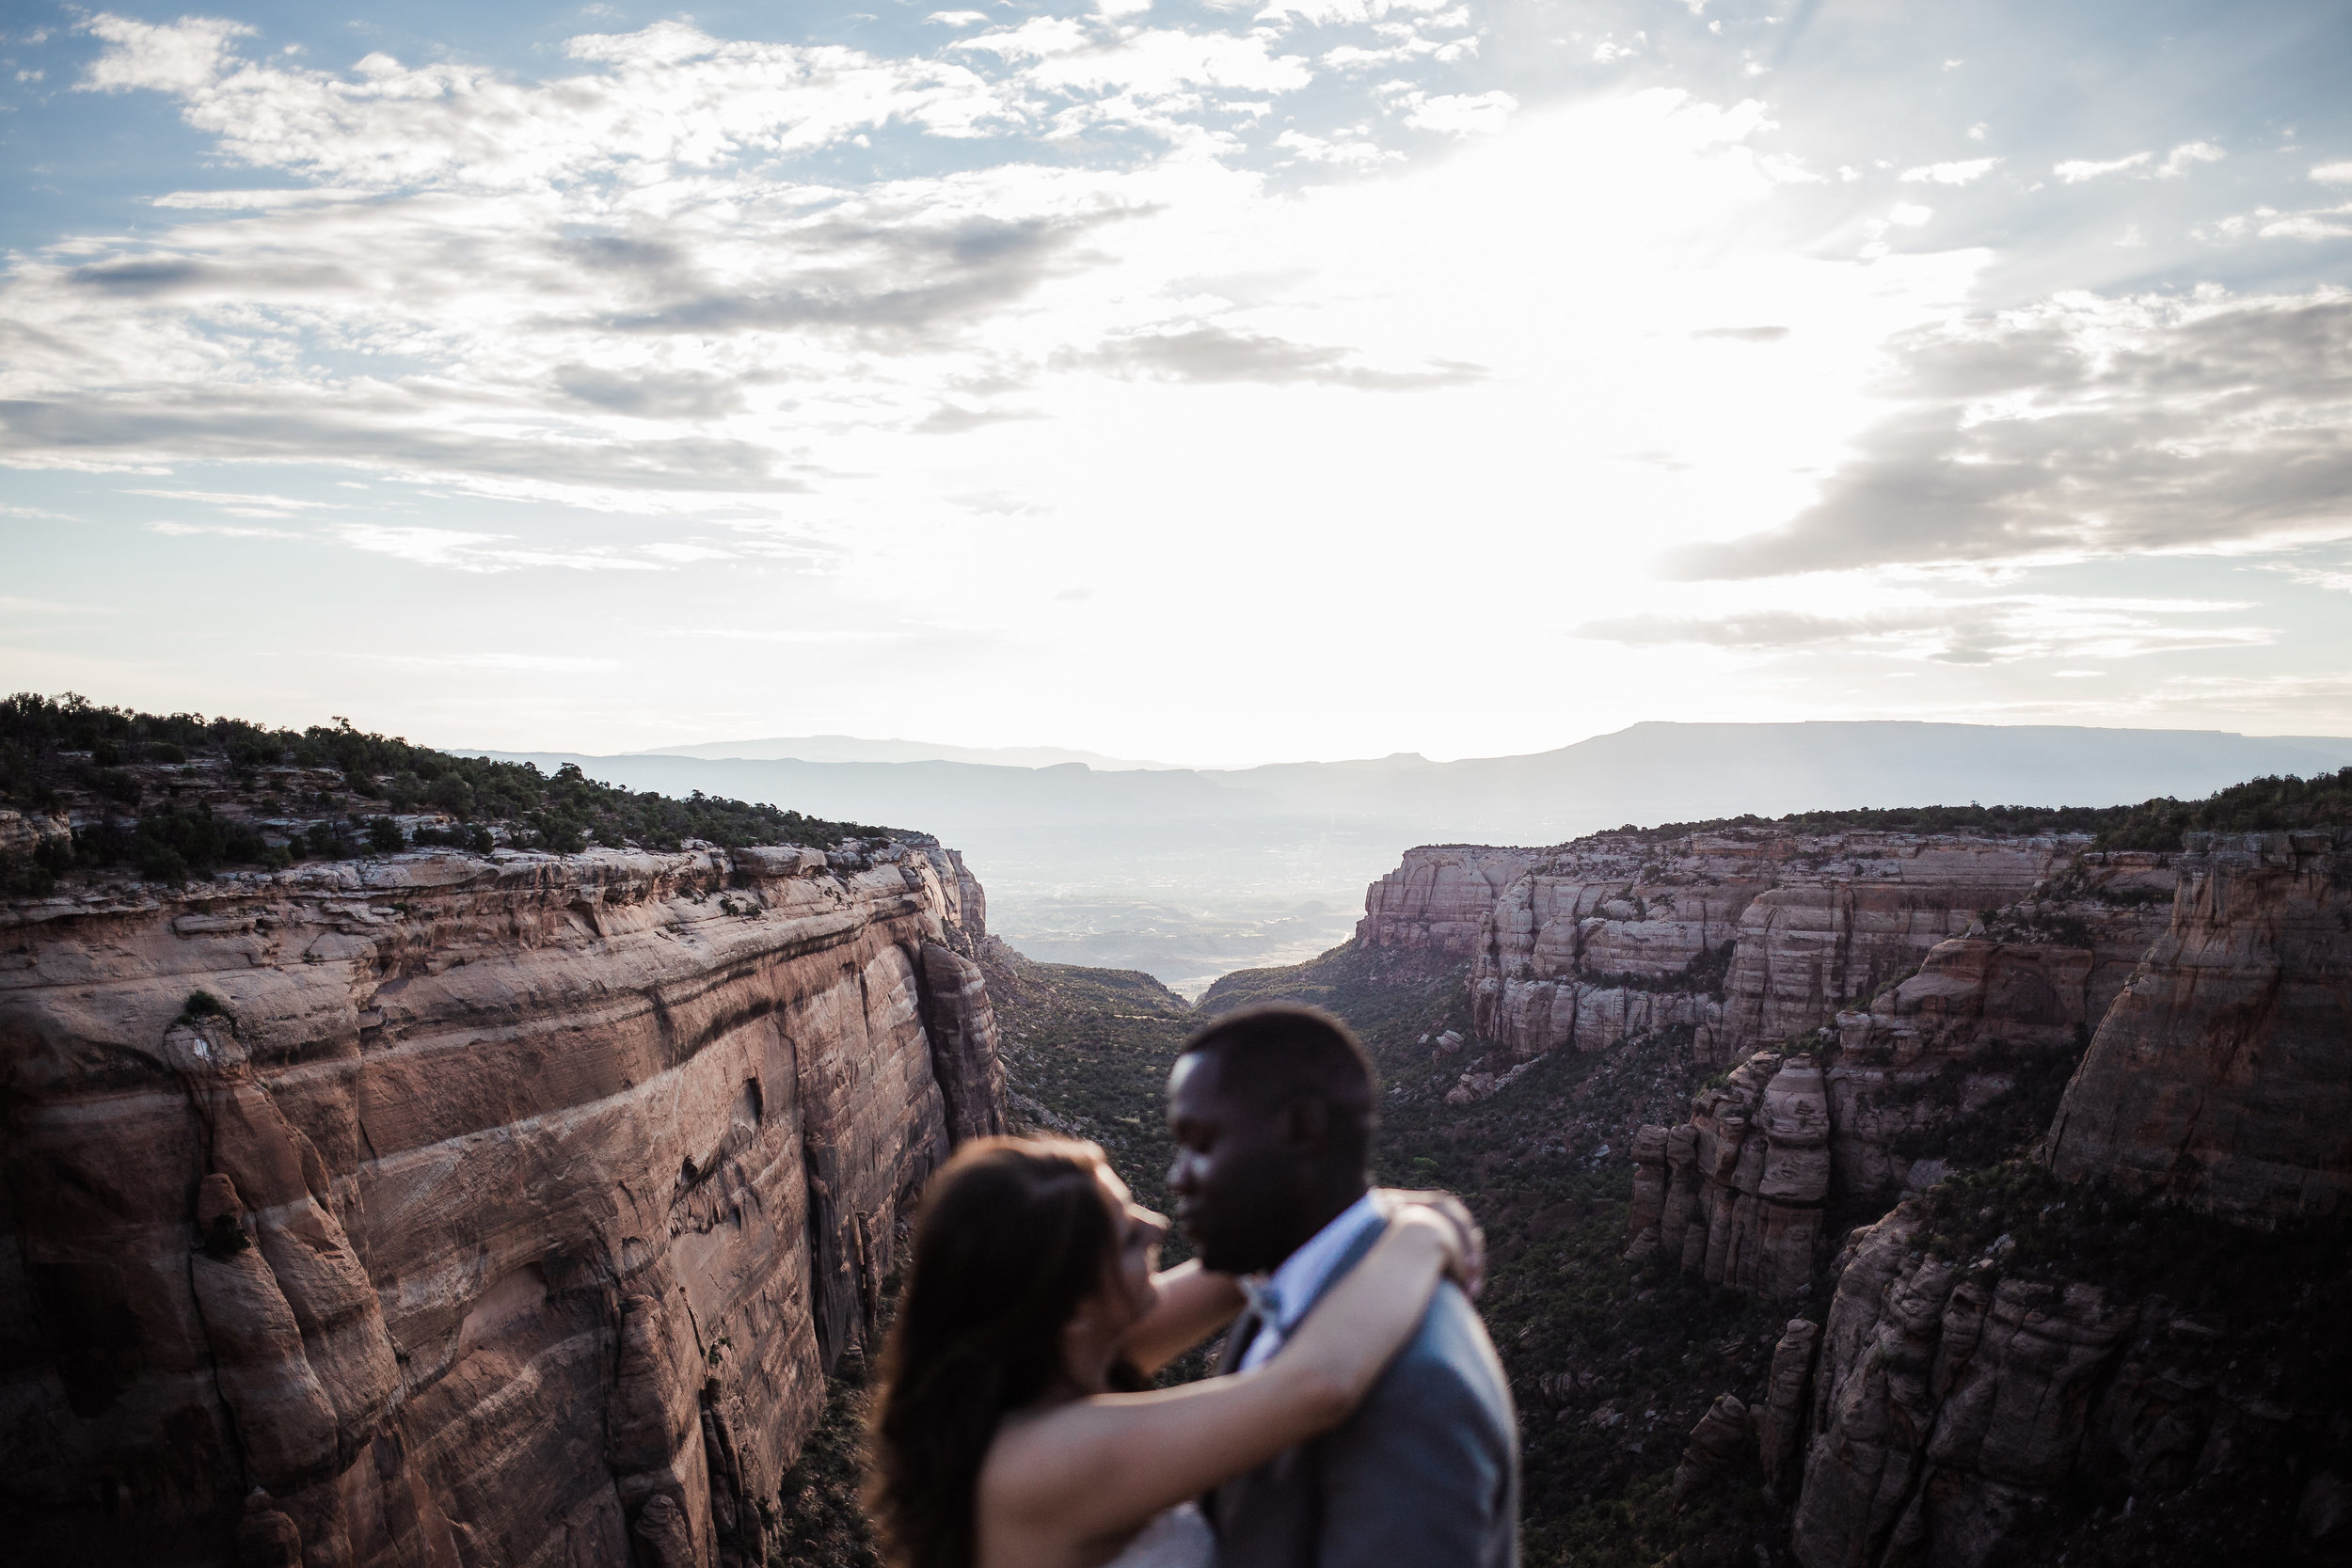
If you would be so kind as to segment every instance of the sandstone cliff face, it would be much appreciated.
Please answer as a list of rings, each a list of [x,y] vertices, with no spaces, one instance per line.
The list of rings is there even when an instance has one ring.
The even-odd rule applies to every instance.
[[[987,999],[967,956],[981,936],[977,882],[931,845],[868,841],[834,850],[470,856],[430,853],[12,905],[0,911],[0,1072],[10,1233],[0,1249],[0,1398],[9,1447],[4,1497],[22,1551],[47,1561],[402,1565],[759,1562],[766,1503],[820,1406],[822,1368],[867,1334],[904,1200],[957,1138],[1002,1127],[1002,1076]]]
[[[2051,1131],[2051,1166],[2068,1180],[2101,1177],[2211,1210],[2263,1218],[2344,1212],[2352,1200],[2352,1078],[2344,1061],[2352,1032],[2352,832],[2334,831],[2192,836],[2172,921],[2102,1021]]]
[[[1830,1183],[1829,1117],[1822,1073],[1811,1055],[1759,1053],[1694,1101],[1691,1124],[1672,1130],[1645,1126],[1636,1137],[1633,1152],[1637,1166],[1630,1219],[1634,1258],[1659,1253],[1706,1281],[1772,1297],[1801,1292],[1811,1276]]]
[[[1399,867],[1367,888],[1365,918],[1358,925],[1358,939],[1373,946],[1460,958],[1470,957],[1477,948],[1483,922],[1501,894],[1541,856],[1539,851],[1503,847],[1449,846],[1408,848]]]
[[[1772,1359],[1772,1408],[1802,1406],[1799,1418],[1757,1417],[1758,1450],[1771,1476],[1803,1454],[1789,1544],[1805,1568],[1904,1562],[1963,1568],[2011,1560],[2077,1486],[2152,1502],[2188,1489],[2289,1479],[2325,1514],[2333,1475],[2299,1476],[2293,1456],[2329,1443],[2344,1418],[2298,1384],[2297,1362],[2331,1314],[2312,1284],[2284,1275],[2225,1314],[2190,1312],[2160,1293],[2107,1282],[2184,1242],[2140,1227],[2171,1209],[2156,1204],[2102,1243],[2114,1257],[2077,1256],[2075,1239],[2122,1188],[2256,1225],[2344,1212],[2346,1050],[2352,1036],[2352,905],[2338,832],[2196,837],[2186,856],[2089,855],[1963,938],[1938,944],[1918,974],[1846,1014],[1821,1044],[1831,1195],[1876,1204],[1995,1155],[1968,1146],[1970,1127],[2089,1040],[2042,1146],[2056,1177],[2109,1186],[2001,1198],[1997,1171],[1904,1202],[1846,1244],[1816,1350],[1802,1320]],[[1666,1249],[1694,1275],[1762,1292],[1800,1277],[1800,1259],[1773,1252],[1773,1203],[1760,1172],[1776,1154],[1770,1092],[1804,1057],[1760,1054],[1695,1103],[1689,1126],[1645,1130],[1637,1144],[1636,1249]],[[2020,1223],[2043,1229],[2031,1265],[2015,1266],[2015,1236],[1990,1232]],[[2226,1258],[2229,1226],[2210,1220],[2200,1246]],[[1979,1239],[1926,1234],[1933,1212]],[[1728,1223],[1727,1245],[1692,1239]]]
[[[1968,935],[1937,942],[1915,974],[1880,990],[1866,1010],[1844,1011],[1801,1053],[1779,1047],[1756,1053],[1721,1085],[1697,1097],[1688,1127],[1645,1129],[1635,1143],[1636,1196],[1629,1228],[1636,1256],[1659,1252],[1706,1281],[1779,1297],[1802,1292],[1818,1266],[1825,1204],[1835,1198],[1877,1213],[1970,1158],[1972,1125],[2014,1119],[2020,1093],[2037,1081],[2054,1087],[2168,918],[2174,872],[2155,854],[2086,854]],[[1990,1143],[1975,1158],[1995,1158]]]
[[[2222,1324],[2199,1320],[2160,1296],[2125,1296],[2091,1284],[2002,1275],[1999,1247],[1965,1262],[1939,1257],[1917,1246],[1920,1217],[1908,1204],[1854,1239],[1822,1332],[1808,1418],[1812,1433],[1791,1528],[1791,1550],[1804,1568],[1836,1568],[1896,1561],[1968,1568],[2002,1560],[2070,1480],[2082,1476],[2151,1499],[2226,1469],[2287,1436],[2292,1412],[2231,1345]]]
[[[1524,1060],[1564,1046],[1599,1050],[1629,1035],[1688,1026],[1703,1059],[1734,1063],[1759,1045],[1827,1022],[1837,1010],[1918,965],[1935,943],[1965,930],[1980,910],[2012,903],[2076,857],[2084,841],[2055,837],[2004,839],[1859,832],[1801,836],[1772,829],[1737,829],[1662,841],[1637,834],[1599,834],[1550,852],[1501,893],[1483,929],[1471,977],[1479,1033]]]

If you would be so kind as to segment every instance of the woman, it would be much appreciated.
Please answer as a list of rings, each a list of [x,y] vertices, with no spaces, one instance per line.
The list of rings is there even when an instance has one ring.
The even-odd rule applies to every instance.
[[[1467,1272],[1470,1241],[1455,1219],[1418,1203],[1402,1206],[1366,1258],[1334,1286],[1263,1367],[1235,1375],[1151,1391],[1146,1376],[1232,1318],[1244,1301],[1235,1280],[1188,1265],[1154,1273],[1165,1219],[1136,1205],[1092,1143],[997,1138],[967,1146],[934,1179],[924,1200],[908,1282],[885,1353],[869,1501],[898,1568],[1209,1568],[1215,1544],[1189,1498],[1343,1421],[1416,1330],[1441,1275]]]

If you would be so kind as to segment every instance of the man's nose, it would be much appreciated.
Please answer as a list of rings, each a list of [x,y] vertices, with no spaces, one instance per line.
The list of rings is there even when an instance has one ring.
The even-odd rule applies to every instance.
[[[1183,1193],[1190,1191],[1192,1161],[1186,1153],[1180,1150],[1173,1159],[1167,1177],[1168,1184],[1172,1191]]]

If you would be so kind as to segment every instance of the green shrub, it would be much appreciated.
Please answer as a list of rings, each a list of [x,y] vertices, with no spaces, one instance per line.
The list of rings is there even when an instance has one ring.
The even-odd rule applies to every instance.
[[[398,824],[391,816],[380,816],[370,820],[365,833],[368,848],[378,854],[391,854],[405,847],[405,839]]]

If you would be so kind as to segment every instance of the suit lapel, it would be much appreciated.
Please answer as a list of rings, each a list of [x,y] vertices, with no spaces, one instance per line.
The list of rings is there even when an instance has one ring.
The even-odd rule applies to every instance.
[[[1236,1370],[1248,1344],[1263,1325],[1263,1315],[1254,1301],[1235,1322],[1226,1338],[1216,1360],[1211,1375],[1224,1375]]]

